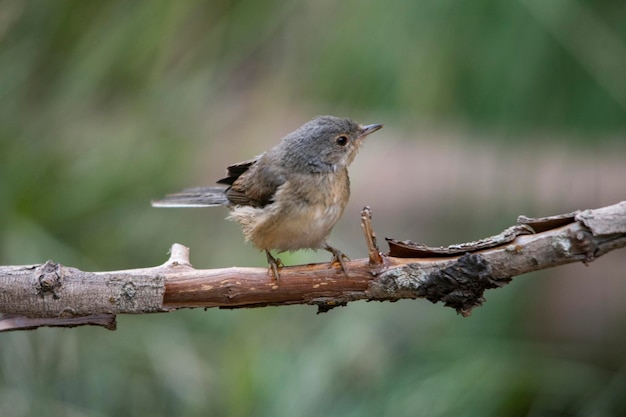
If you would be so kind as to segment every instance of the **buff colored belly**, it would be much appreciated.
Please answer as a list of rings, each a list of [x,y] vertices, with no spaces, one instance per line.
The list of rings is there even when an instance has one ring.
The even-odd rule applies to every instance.
[[[305,209],[292,212],[288,216],[279,215],[276,211],[249,207],[237,207],[231,213],[229,218],[241,224],[246,239],[252,242],[257,248],[270,250],[275,249],[281,251],[295,250],[308,248],[315,249],[322,247],[332,228],[341,215],[342,208],[335,206],[326,207],[318,206],[309,206]]]

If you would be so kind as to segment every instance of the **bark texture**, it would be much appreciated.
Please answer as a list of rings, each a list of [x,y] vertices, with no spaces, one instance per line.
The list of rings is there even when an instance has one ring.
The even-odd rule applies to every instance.
[[[485,290],[505,286],[513,277],[529,272],[575,262],[589,262],[610,251],[626,246],[626,201],[611,206],[542,218],[518,217],[518,223],[495,236],[468,243],[434,248],[416,242],[387,239],[391,250],[384,256],[378,248],[369,209],[363,209],[361,219],[369,257],[348,262],[348,274],[343,273],[337,265],[321,264],[282,267],[279,281],[265,268],[234,268],[195,270],[189,262],[189,249],[176,243],[172,246],[170,258],[165,264],[152,268],[105,272],[86,272],[49,261],[40,265],[12,266],[0,267],[0,331],[36,328],[42,326],[59,326],[98,325],[114,330],[116,314],[138,314],[171,311],[178,308],[204,307],[239,308],[299,304],[315,305],[321,313],[355,300],[394,301],[401,299],[425,298],[434,303],[441,302],[464,316],[483,303]]]

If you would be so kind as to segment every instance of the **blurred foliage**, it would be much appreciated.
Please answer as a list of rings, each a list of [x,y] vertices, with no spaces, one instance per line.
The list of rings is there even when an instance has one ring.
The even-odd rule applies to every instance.
[[[421,1],[178,1],[0,1],[0,263],[5,264],[39,263],[48,259],[89,270],[134,268],[162,263],[167,246],[175,240],[190,245],[195,266],[261,265],[264,257],[242,243],[238,226],[222,221],[224,214],[194,210],[164,213],[147,207],[150,198],[175,190],[191,178],[218,175],[229,157],[249,157],[267,148],[274,133],[283,134],[318,112],[374,117],[400,128],[451,126],[464,132],[503,132],[489,137],[516,142],[521,133],[547,132],[595,146],[608,139],[624,139],[626,121],[626,6],[614,1],[533,0]],[[520,280],[500,291],[470,319],[461,320],[448,311],[422,302],[383,304],[357,303],[319,317],[305,307],[240,311],[188,311],[150,317],[119,317],[120,328],[115,334],[98,329],[50,330],[0,335],[0,416],[288,415],[565,416],[617,416],[626,414],[623,329],[624,309],[609,318],[601,335],[585,338],[593,322],[582,325],[580,339],[552,338],[528,300],[535,300],[541,274]],[[468,225],[449,212],[431,212],[425,221],[452,235]],[[497,212],[500,217],[479,222],[481,236],[486,222],[509,225],[512,213]],[[307,253],[289,256],[289,262],[309,261]],[[274,128],[275,119],[291,120],[289,127]],[[353,239],[334,233],[344,248]],[[400,225],[416,223],[407,216],[396,220]],[[231,138],[232,132],[255,134]]]

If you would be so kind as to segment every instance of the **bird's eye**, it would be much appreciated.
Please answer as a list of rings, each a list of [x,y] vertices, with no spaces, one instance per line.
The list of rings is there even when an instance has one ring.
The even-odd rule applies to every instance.
[[[347,145],[348,141],[348,139],[347,137],[342,135],[343,136],[338,136],[335,140],[338,145],[343,146]]]

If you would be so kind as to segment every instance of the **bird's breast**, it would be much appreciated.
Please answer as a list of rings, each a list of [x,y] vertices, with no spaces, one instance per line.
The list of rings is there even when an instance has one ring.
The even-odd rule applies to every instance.
[[[262,208],[256,208],[252,211],[248,208],[235,208],[231,214],[231,218],[238,221],[244,228],[244,235],[256,246],[261,249],[276,249],[280,251],[295,250],[307,248],[317,249],[323,246],[328,235],[343,213],[349,197],[349,185],[347,173],[338,172],[336,173],[313,174],[293,176],[279,188],[275,195],[274,202]]]

